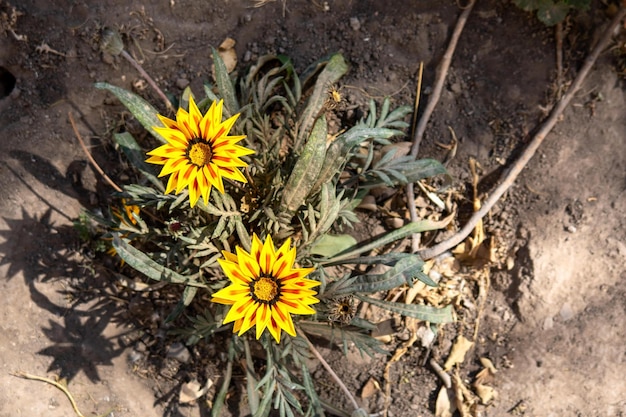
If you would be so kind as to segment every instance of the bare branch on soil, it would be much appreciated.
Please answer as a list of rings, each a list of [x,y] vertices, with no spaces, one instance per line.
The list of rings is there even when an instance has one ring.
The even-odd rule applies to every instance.
[[[626,7],[622,7],[605,30],[598,42],[586,59],[581,69],[565,95],[557,102],[549,116],[543,123],[526,148],[519,157],[504,174],[502,181],[485,202],[480,210],[476,211],[460,231],[450,238],[432,247],[418,251],[419,255],[424,259],[430,259],[454,247],[463,241],[472,231],[478,223],[492,208],[504,193],[508,190],[532,157],[543,141],[556,124],[563,112],[586,78],[602,51],[606,49],[621,21],[626,15]]]
[[[457,44],[466,22],[477,0],[472,0],[460,15],[447,48],[438,69],[436,80],[425,110],[417,125],[417,127],[414,132],[413,142],[410,155],[415,159],[418,155],[421,142],[429,120],[440,98],[443,87],[451,62]],[[415,222],[419,220],[417,216],[415,205],[415,200],[414,187],[413,183],[408,183],[406,189],[408,205],[411,217],[411,221]],[[414,253],[418,251],[420,243],[420,234],[414,234],[412,240],[412,252]]]

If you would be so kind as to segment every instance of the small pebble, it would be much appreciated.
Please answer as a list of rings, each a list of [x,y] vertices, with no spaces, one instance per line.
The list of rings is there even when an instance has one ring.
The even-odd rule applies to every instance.
[[[361,30],[360,29],[361,25],[359,19],[356,17],[351,17],[349,21],[350,27],[355,31]]]
[[[166,357],[175,359],[182,363],[187,363],[191,358],[190,352],[181,342],[176,342],[169,346]]]
[[[179,89],[183,89],[187,87],[190,83],[190,82],[188,79],[184,78],[178,78],[176,81],[176,85]]]

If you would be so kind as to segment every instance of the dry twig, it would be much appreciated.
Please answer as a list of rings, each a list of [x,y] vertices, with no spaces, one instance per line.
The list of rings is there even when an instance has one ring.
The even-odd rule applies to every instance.
[[[346,396],[349,399],[355,410],[360,410],[361,408],[356,401],[355,397],[351,393],[343,382],[326,361],[320,353],[310,341],[306,336],[304,332],[302,331],[297,333],[306,341],[308,345],[310,350],[314,355],[320,362],[333,379],[339,386]]]
[[[96,170],[105,180],[110,185],[118,192],[124,192],[102,169],[95,160],[90,153],[83,140],[77,128],[72,115],[69,111],[68,116],[74,132],[84,152],[92,165]]]
[[[601,53],[608,46],[613,34],[620,24],[621,20],[626,16],[626,7],[622,6],[619,11],[605,30],[602,36],[586,59],[581,69],[567,92],[554,106],[548,118],[543,123],[526,148],[518,158],[504,174],[501,183],[496,187],[480,209],[474,213],[466,224],[452,237],[432,247],[418,251],[419,255],[424,259],[432,258],[454,247],[463,241],[472,231],[479,222],[492,208],[504,193],[508,190],[535,153],[548,134],[556,124],[563,112],[583,83]]]
[[[78,417],[84,417],[86,416],[79,411],[77,404],[72,395],[69,391],[67,387],[60,383],[51,379],[31,374],[24,372],[21,371],[10,374],[17,377],[26,379],[30,380],[34,380],[44,382],[53,385],[64,393],[70,402],[73,409],[75,413]],[[96,417],[104,417],[110,414],[113,409],[112,409]]]
[[[454,52],[462,31],[477,0],[471,0],[469,4],[460,15],[447,48],[438,69],[435,83],[422,117],[420,119],[414,132],[413,141],[410,154],[414,159],[418,155],[421,142],[429,120],[440,98],[441,94]],[[411,221],[415,222],[419,220],[417,216],[415,205],[415,196],[413,183],[408,183],[406,190],[409,210],[411,217]],[[417,252],[420,242],[420,234],[415,234],[412,239],[412,252]]]

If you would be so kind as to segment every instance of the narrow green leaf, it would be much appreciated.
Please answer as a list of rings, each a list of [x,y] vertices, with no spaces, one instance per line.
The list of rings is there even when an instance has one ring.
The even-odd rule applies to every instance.
[[[257,377],[254,371],[254,363],[251,354],[249,345],[248,340],[244,338],[243,340],[246,362],[245,361],[246,375],[246,385],[248,396],[248,405],[250,406],[250,410],[254,415],[258,410],[260,401],[257,387]]]
[[[357,125],[335,139],[327,149],[325,158],[320,172],[313,187],[313,193],[321,188],[322,184],[330,182],[335,175],[342,169],[347,160],[347,156],[354,147],[364,141],[370,138],[388,138],[403,134],[402,132],[394,129],[376,128],[370,128],[363,125]]]
[[[307,105],[298,121],[299,127],[298,136],[294,145],[296,151],[301,147],[320,113],[328,97],[328,90],[330,86],[338,81],[348,70],[348,66],[345,60],[341,54],[333,54],[330,59],[318,77],[313,91],[310,97]]]
[[[195,286],[205,287],[205,285],[193,281],[188,277],[183,276],[168,268],[159,264],[144,253],[130,245],[116,234],[114,236],[112,244],[119,256],[129,265],[138,271],[150,278],[157,281],[166,281],[174,283],[183,283]]]
[[[154,127],[162,127],[163,125],[157,116],[158,112],[154,107],[142,98],[133,93],[119,87],[114,86],[103,81],[102,83],[96,83],[95,87],[99,89],[104,89],[109,91],[114,94],[144,127],[147,130],[157,139],[163,143],[167,143],[167,141],[158,133],[154,130]]]
[[[346,234],[342,235],[328,235],[324,235],[319,239],[311,246],[310,254],[328,257],[341,252],[352,246],[356,245],[356,240],[351,236]]]
[[[169,315],[165,319],[164,323],[169,323],[174,320],[184,311],[185,307],[190,305],[197,292],[198,288],[191,286],[187,286],[184,291],[181,298],[175,307]]]
[[[303,379],[303,383],[305,391],[310,402],[310,406],[312,410],[314,416],[319,417],[325,417],[325,413],[316,390],[312,379],[306,364],[303,363],[301,366],[301,370]]]
[[[280,205],[281,214],[284,214],[290,221],[295,212],[301,205],[305,203],[306,198],[310,193],[324,161],[326,148],[327,122],[324,114],[317,119],[307,143],[300,156],[290,176],[284,189]]]
[[[228,392],[230,385],[232,374],[232,370],[235,353],[234,341],[231,339],[228,345],[228,360],[225,371],[222,375],[223,379],[223,382],[219,392],[215,397],[213,406],[211,410],[211,417],[217,417],[221,416],[221,410],[225,404],[226,396]]]
[[[392,312],[398,313],[404,316],[414,318],[432,323],[436,323],[440,324],[453,322],[454,318],[452,312],[452,307],[448,306],[441,308],[436,308],[431,306],[412,304],[407,304],[394,302],[390,302],[365,296],[357,295],[358,298],[363,301]]]
[[[350,248],[321,263],[326,264],[330,263],[339,264],[339,261],[344,261],[360,254],[383,246],[416,233],[420,233],[425,231],[436,230],[444,227],[452,220],[451,215],[440,221],[423,220],[418,222],[412,222],[386,234],[366,244],[359,245],[353,248]]]
[[[232,116],[239,112],[240,108],[237,99],[234,86],[223,61],[215,48],[212,48],[212,54],[215,67],[215,76],[218,89],[224,101],[225,106],[227,110],[227,116]]]
[[[122,133],[116,133],[113,135],[115,140],[131,163],[141,172],[144,177],[154,185],[163,193],[165,189],[160,179],[156,176],[154,166],[148,165],[145,161],[146,155],[129,132],[124,132]]]

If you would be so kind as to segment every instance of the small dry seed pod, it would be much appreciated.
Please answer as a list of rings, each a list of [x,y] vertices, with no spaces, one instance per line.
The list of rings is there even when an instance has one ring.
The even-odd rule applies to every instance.
[[[100,47],[101,51],[110,55],[117,56],[123,51],[124,47],[123,41],[120,35],[116,30],[109,28],[104,28],[101,36]]]

